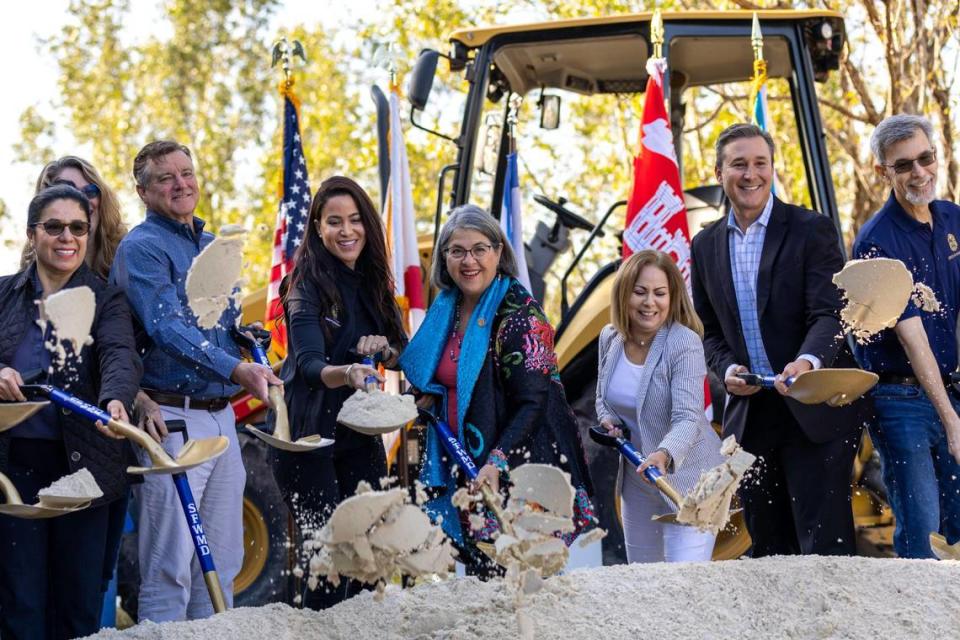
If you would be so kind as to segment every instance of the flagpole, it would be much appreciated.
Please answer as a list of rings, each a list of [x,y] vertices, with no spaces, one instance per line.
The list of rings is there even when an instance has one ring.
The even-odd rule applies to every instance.
[[[653,58],[658,59],[663,58],[663,46],[665,37],[663,20],[661,11],[658,7],[654,12],[651,22],[651,42],[653,45]]]

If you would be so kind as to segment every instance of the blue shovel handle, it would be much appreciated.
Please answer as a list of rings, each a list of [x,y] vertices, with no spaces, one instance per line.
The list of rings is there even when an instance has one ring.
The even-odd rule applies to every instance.
[[[105,425],[112,420],[112,416],[102,409],[51,385],[41,384],[21,385],[21,391],[35,392],[47,398],[59,407],[75,412],[84,418],[93,422],[100,421]]]
[[[437,431],[442,443],[447,451],[456,461],[465,472],[470,480],[476,480],[478,473],[478,469],[474,461],[456,437],[454,436],[446,422],[431,416],[431,422]]]
[[[745,381],[749,386],[759,386],[763,388],[770,389],[775,388],[775,376],[771,375],[765,375],[750,373],[740,373],[735,376]],[[795,382],[796,378],[795,375],[787,378],[784,382],[787,387],[791,386]]]
[[[379,384],[378,379],[372,375],[368,375],[364,381],[364,385],[368,390],[371,386],[371,385],[375,386]],[[368,355],[363,358],[361,363],[366,366],[373,367],[375,366],[375,362],[373,357]]]
[[[214,609],[218,612],[226,611],[226,607],[211,550],[205,534],[200,514],[185,472],[172,474],[173,479],[187,523],[195,549],[197,558],[209,590]],[[169,420],[165,422],[170,433],[182,432],[185,441],[188,439],[185,420]]]

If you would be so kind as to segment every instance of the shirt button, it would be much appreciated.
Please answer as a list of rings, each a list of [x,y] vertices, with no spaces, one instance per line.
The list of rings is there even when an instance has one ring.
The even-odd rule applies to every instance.
[[[75,462],[79,462],[81,458],[81,454],[77,451],[73,451],[70,456],[71,461]]]
[[[70,410],[66,408],[62,408],[61,411],[62,414],[66,416],[70,415],[71,413],[71,411]]]

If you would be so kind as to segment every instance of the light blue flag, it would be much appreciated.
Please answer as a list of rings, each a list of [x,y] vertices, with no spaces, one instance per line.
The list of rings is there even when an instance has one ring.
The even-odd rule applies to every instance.
[[[523,242],[521,210],[521,200],[519,184],[517,153],[514,151],[507,156],[507,165],[501,213],[500,224],[514,252],[518,268],[518,274],[517,278],[529,292],[531,288]]]

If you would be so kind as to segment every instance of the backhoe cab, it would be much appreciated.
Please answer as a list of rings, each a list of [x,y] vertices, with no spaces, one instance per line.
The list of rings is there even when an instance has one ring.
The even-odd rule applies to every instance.
[[[651,13],[634,14],[497,27],[460,29],[451,35],[449,54],[424,49],[407,80],[413,125],[450,140],[451,159],[440,171],[434,237],[448,209],[471,201],[500,217],[509,140],[510,117],[519,115],[516,149],[521,160],[521,182],[541,187],[566,176],[566,184],[590,184],[591,154],[618,153],[627,161],[637,150],[632,144],[627,153],[599,140],[595,144],[575,120],[584,109],[633,100],[646,89],[646,61],[652,54]],[[593,409],[597,366],[597,336],[609,319],[609,296],[620,253],[618,245],[631,173],[624,167],[624,181],[615,192],[592,193],[584,188],[577,204],[546,192],[523,201],[523,217],[537,219],[536,230],[525,242],[534,295],[553,313],[562,380],[584,432],[597,421]],[[713,140],[697,140],[711,120],[724,113],[729,121],[745,119],[754,54],[751,44],[752,11],[702,12],[663,12],[663,51],[669,71],[664,83],[685,193],[691,237],[722,213],[723,193],[712,181]],[[841,14],[828,11],[761,11],[762,45],[772,100],[792,105],[792,118],[778,120],[791,143],[778,150],[777,172],[782,172],[780,159],[788,154],[802,171],[777,176],[788,188],[789,197],[839,221],[815,87],[837,68],[845,31]],[[617,465],[614,455],[597,447],[584,435],[602,525],[612,532],[604,542],[604,563],[625,560],[613,489]],[[749,547],[749,538],[742,528],[721,534],[714,557],[737,557]],[[435,89],[441,57],[449,64],[448,83],[467,87],[459,117],[450,118],[453,88]],[[882,503],[866,496],[856,507],[860,524],[882,521]],[[635,141],[640,121],[635,116],[627,139]],[[719,386],[713,398],[716,408],[722,403],[723,393]],[[558,274],[548,275],[553,265],[563,262]],[[567,250],[572,243],[578,245],[572,260]],[[552,277],[560,286],[546,287]],[[516,109],[521,98],[526,111]]]

